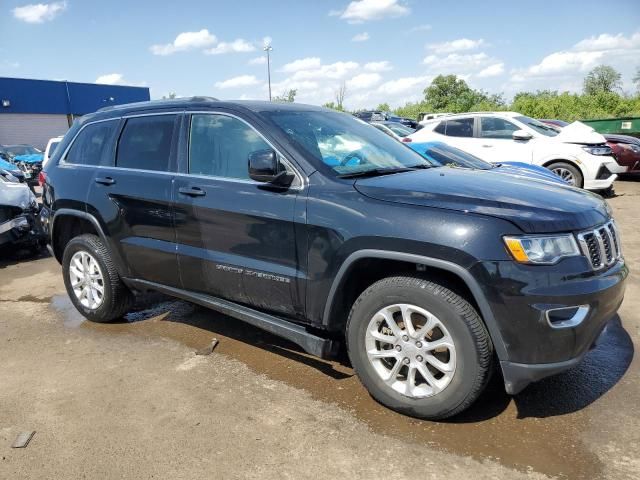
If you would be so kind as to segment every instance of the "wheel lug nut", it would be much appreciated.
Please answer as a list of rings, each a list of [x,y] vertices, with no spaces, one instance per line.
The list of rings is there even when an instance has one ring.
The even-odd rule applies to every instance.
[[[406,342],[407,340],[408,342],[409,338],[407,335],[403,335],[402,338],[402,340]]]
[[[423,361],[423,357],[421,355],[417,355],[419,356],[416,356],[416,360],[419,362],[422,362]]]
[[[418,341],[417,343],[416,341],[416,347],[418,348],[422,348],[423,344],[422,346],[422,342]]]
[[[407,365],[407,364],[411,363],[410,362],[409,358],[406,358],[406,356],[403,360],[403,364]]]
[[[397,350],[395,351],[401,351],[402,349],[403,348],[399,345],[396,345],[395,349]]]

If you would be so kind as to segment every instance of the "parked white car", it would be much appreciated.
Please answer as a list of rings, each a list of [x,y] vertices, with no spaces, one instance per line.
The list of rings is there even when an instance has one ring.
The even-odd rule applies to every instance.
[[[414,130],[398,122],[372,122],[371,125],[397,140],[402,141],[403,138],[409,135],[414,132]]]
[[[404,141],[441,141],[461,149],[490,162],[497,163],[508,161],[524,162],[546,167],[563,178],[572,185],[591,190],[605,190],[611,187],[618,174],[626,171],[626,167],[619,166],[605,142],[605,138],[586,125],[577,122],[559,131],[538,121],[515,112],[481,112],[446,116],[426,123],[424,128],[410,135]]]
[[[43,163],[43,169],[51,157],[59,143],[62,141],[63,137],[59,136],[60,137],[55,137],[50,139],[47,144],[44,154]]]

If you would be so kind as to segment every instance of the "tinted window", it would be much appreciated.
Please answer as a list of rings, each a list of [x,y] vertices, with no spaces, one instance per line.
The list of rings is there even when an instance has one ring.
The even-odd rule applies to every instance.
[[[155,116],[137,117],[128,119],[119,140],[117,151],[116,165],[120,167],[150,170],[168,171],[169,167],[170,152],[175,120],[175,115],[159,115]]]
[[[473,137],[474,118],[461,118],[463,119],[448,120],[446,123],[446,128],[445,135],[449,136],[458,137]]]
[[[241,179],[249,179],[248,170],[248,157],[250,153],[257,151],[271,148],[256,131],[241,120],[229,116],[210,114],[192,115],[189,148],[189,173]]]
[[[65,163],[92,165],[109,165],[111,162],[109,143],[119,122],[114,120],[96,123],[87,125],[78,135],[72,145],[65,159]],[[50,152],[50,158],[53,154],[54,149],[52,145]]]
[[[446,130],[446,121],[442,121],[444,122],[440,122],[434,129],[434,131],[443,135],[445,134]]]
[[[513,132],[521,129],[513,123],[500,118],[490,117],[481,117],[481,132],[480,136],[484,138],[512,139]]]

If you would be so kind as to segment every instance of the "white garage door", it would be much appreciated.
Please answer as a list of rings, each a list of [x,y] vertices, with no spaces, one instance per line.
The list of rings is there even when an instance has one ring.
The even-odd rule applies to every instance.
[[[66,115],[42,114],[20,114],[2,113],[0,116],[0,144],[10,145],[13,144],[28,144],[44,150],[49,139],[57,136],[64,135],[68,129],[68,123]]]

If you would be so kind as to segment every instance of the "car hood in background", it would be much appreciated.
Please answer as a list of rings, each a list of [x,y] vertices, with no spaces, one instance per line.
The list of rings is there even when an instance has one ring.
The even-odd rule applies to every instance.
[[[490,170],[476,170],[441,167],[369,178],[359,179],[355,182],[355,188],[363,195],[383,201],[446,209],[492,216],[508,220],[527,233],[548,233],[587,229],[603,223],[610,218],[603,198],[589,192],[571,187],[557,185],[547,181],[542,181],[497,173]]]
[[[594,144],[602,144],[606,142],[606,140],[604,136],[596,132],[593,128],[578,121],[576,121],[562,128],[557,136],[550,138],[553,138],[564,143],[587,144],[593,145]]]
[[[21,161],[27,163],[35,163],[42,162],[43,160],[43,154],[41,153],[39,154],[18,155],[14,157],[14,161]]]
[[[607,142],[618,143],[631,144],[640,145],[640,139],[629,135],[613,134],[606,134],[604,136]]]
[[[24,210],[36,204],[36,198],[26,184],[0,181],[0,206],[8,206],[20,208]]]

